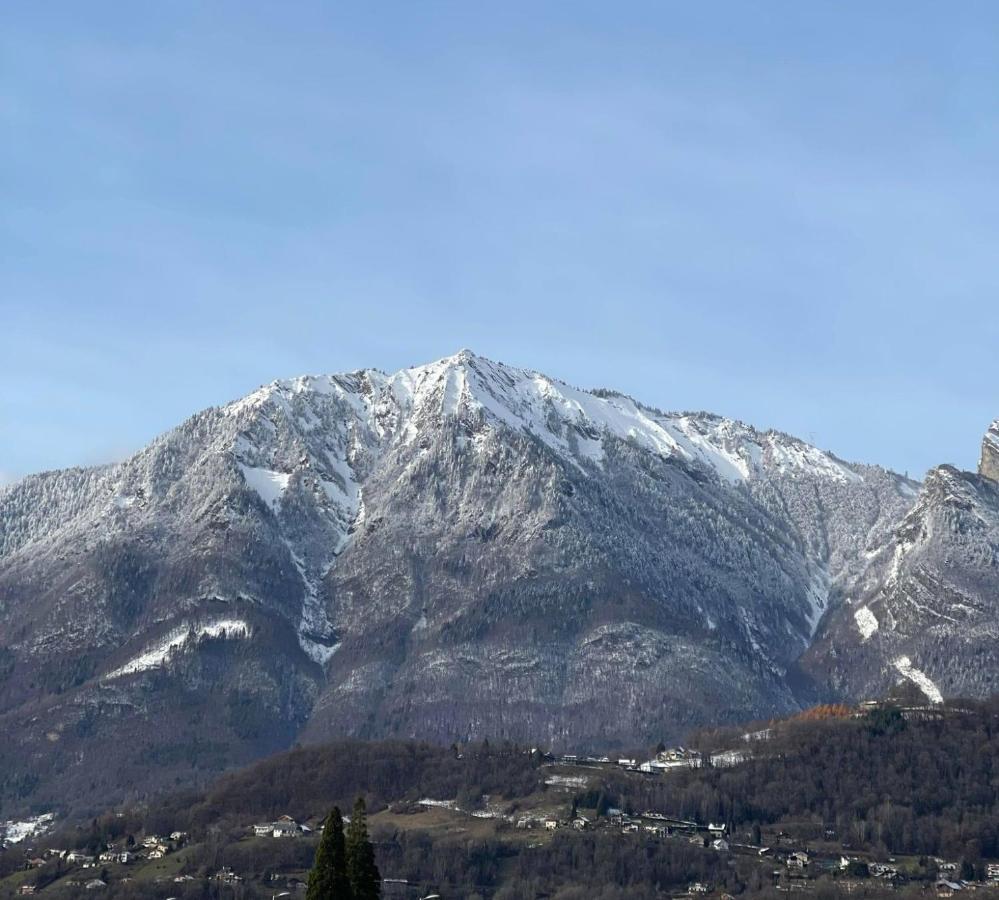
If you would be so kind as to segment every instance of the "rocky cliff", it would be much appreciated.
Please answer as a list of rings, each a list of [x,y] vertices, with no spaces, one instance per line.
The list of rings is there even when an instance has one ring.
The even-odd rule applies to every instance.
[[[999,420],[996,420],[990,427],[983,441],[979,469],[979,474],[994,481],[999,481]]]

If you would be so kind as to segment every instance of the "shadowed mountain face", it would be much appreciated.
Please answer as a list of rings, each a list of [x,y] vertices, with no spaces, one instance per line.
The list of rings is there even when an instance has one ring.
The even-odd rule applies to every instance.
[[[490,362],[469,352],[390,376],[374,371],[275,382],[228,406],[200,413],[121,464],[35,475],[0,492],[0,817],[50,806],[75,809],[193,781],[291,743],[336,735],[425,737],[435,740],[507,737],[581,748],[656,742],[704,722],[743,720],[791,710],[817,696],[858,695],[886,680],[939,675],[915,643],[929,632],[907,612],[917,587],[915,559],[952,560],[953,546],[937,548],[944,524],[962,550],[960,574],[947,567],[946,589],[976,603],[995,580],[991,510],[997,488],[988,479],[938,468],[923,486],[877,467],[849,464],[798,440],[704,413],[666,414],[617,393],[580,391],[541,374]],[[947,689],[985,689],[985,676],[944,679]],[[861,602],[879,626],[865,639],[855,616]],[[892,626],[876,604],[894,604]]]

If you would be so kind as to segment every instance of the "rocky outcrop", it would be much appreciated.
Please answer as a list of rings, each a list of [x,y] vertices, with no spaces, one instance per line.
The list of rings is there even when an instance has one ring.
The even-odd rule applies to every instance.
[[[847,698],[878,697],[899,680],[913,681],[934,701],[946,696],[983,696],[996,691],[999,678],[999,482],[942,465],[929,472],[915,504],[886,540],[870,553],[867,568],[844,603],[828,620],[801,662],[814,678]]]
[[[996,420],[990,427],[983,441],[979,469],[979,474],[994,481],[999,482],[999,420]]]

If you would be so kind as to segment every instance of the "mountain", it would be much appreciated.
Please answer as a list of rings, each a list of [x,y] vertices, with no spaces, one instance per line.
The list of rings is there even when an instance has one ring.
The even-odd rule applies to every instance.
[[[466,352],[389,376],[376,370],[277,381],[228,406],[204,410],[121,464],[36,474],[0,491],[0,815],[55,807],[76,809],[194,781],[283,747],[333,736],[536,740],[570,748],[627,746],[681,735],[693,725],[776,715],[877,681],[850,673],[836,661],[854,655],[867,671],[882,666],[881,641],[861,642],[847,617],[860,598],[875,597],[880,572],[892,573],[893,548],[952,493],[936,483],[945,477],[961,485],[963,501],[986,508],[995,492],[987,478],[934,472],[924,486],[876,466],[849,463],[794,438],[706,413],[666,413],[613,391],[582,391],[537,372],[510,367]],[[968,593],[990,575],[982,541],[960,543],[977,567],[954,587]],[[895,568],[908,574],[908,550]]]
[[[995,422],[985,437],[978,473],[962,472],[948,465],[929,471],[915,504],[887,537],[867,553],[867,566],[844,605],[836,611],[801,663],[813,676],[847,696],[871,696],[879,694],[900,676],[918,685],[932,700],[945,696],[985,696],[999,687],[999,450],[999,422]]]

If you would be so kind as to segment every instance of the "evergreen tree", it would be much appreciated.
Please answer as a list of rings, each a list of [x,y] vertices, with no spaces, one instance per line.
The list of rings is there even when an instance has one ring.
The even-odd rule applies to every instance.
[[[346,845],[347,872],[351,887],[353,900],[378,900],[381,893],[381,877],[375,861],[374,850],[368,836],[366,821],[366,809],[364,799],[360,796],[355,803],[350,823],[347,830]]]
[[[313,867],[309,874],[306,900],[354,900],[347,872],[347,855],[342,814],[338,807],[334,807],[324,824],[323,834],[317,849]]]

